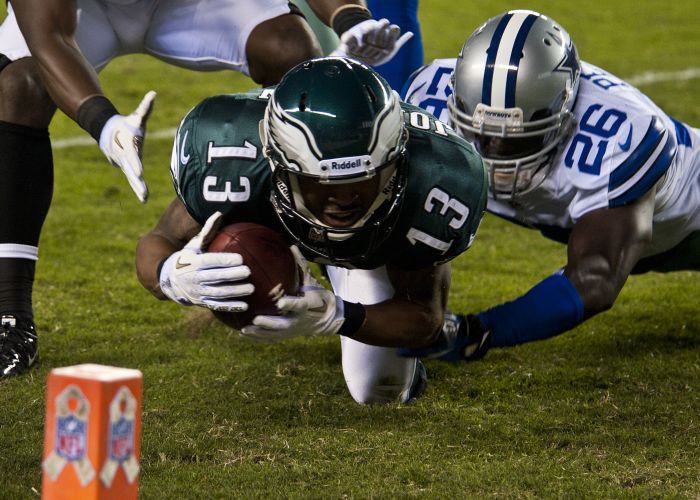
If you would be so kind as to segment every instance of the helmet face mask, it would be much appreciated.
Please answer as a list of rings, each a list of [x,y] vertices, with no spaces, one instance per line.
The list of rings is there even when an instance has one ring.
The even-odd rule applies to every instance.
[[[473,135],[473,140],[477,149],[481,154],[490,158],[506,160],[511,159],[516,159],[536,153],[543,149],[544,143],[544,138],[535,136],[531,137],[505,137],[481,135]]]
[[[569,136],[575,122],[572,110],[579,85],[580,65],[576,49],[569,35],[553,20],[533,11],[511,11],[491,19],[472,34],[463,46],[452,77],[453,92],[447,101],[451,125],[457,132],[476,146],[490,171],[492,198],[510,200],[535,188],[544,181],[552,157]]]
[[[399,99],[384,80],[367,66],[345,58],[329,57],[307,61],[292,69],[282,80],[270,98],[261,127],[264,150],[273,171],[271,201],[282,224],[301,246],[320,260],[351,265],[361,264],[389,235],[399,211],[405,187],[405,146],[407,138]]]
[[[298,197],[282,194],[286,191],[291,194],[287,187],[294,184],[293,178],[295,174],[284,169],[277,169],[272,176],[276,186],[271,195],[272,205],[286,230],[295,237],[300,247],[317,257],[319,262],[357,266],[370,258],[373,251],[384,242],[391,232],[400,212],[406,186],[405,163],[401,158],[396,166],[396,170],[382,190],[392,194],[379,203],[379,208],[369,210],[355,223],[346,227],[334,227],[321,221],[318,216],[305,207],[299,206],[294,200]]]

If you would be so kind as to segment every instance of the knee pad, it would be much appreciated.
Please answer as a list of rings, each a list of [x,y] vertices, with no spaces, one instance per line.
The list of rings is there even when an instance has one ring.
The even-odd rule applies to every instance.
[[[381,404],[401,402],[406,402],[411,398],[418,395],[414,388],[416,384],[416,378],[420,377],[418,360],[414,358],[404,358],[397,355],[395,348],[372,346],[341,336],[343,371],[348,390],[355,401],[361,404]]]
[[[346,378],[347,387],[353,399],[360,404],[384,404],[397,402],[401,402],[402,393],[405,392],[405,382],[394,379],[389,377],[376,379],[359,377],[356,376],[351,378]]]

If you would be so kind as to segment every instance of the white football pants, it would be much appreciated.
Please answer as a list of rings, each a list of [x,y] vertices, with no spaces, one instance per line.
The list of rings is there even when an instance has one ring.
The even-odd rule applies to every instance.
[[[249,75],[246,53],[246,42],[253,29],[263,21],[290,13],[288,0],[76,0],[78,21],[75,38],[82,53],[95,69],[100,70],[111,60],[118,56],[133,53],[149,54],[174,65],[196,70],[214,70],[231,69]],[[29,56],[30,52],[20,31],[11,4],[7,4],[8,15],[0,27],[0,52],[12,60]]]
[[[396,353],[397,349],[367,345],[346,337],[341,337],[342,365],[345,380],[351,395],[359,404],[398,402],[406,402],[415,377],[419,376],[417,359],[400,357]],[[335,294],[345,300],[370,305],[392,298],[394,291],[384,266],[373,270],[346,269],[332,266],[326,267]]]

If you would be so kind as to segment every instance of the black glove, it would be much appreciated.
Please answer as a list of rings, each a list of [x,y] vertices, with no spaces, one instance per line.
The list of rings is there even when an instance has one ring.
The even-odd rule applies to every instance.
[[[399,348],[399,355],[406,357],[416,357],[442,360],[451,362],[462,361],[470,361],[482,358],[490,347],[490,332],[483,324],[478,316],[470,314],[465,316],[446,312],[444,322],[438,339],[429,345],[419,348]]]

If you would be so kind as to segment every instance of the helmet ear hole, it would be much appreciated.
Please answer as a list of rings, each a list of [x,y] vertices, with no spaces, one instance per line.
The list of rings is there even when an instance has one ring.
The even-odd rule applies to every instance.
[[[455,101],[459,110],[465,112],[467,111],[467,107],[463,99],[459,96],[455,96]]]
[[[536,110],[532,115],[530,120],[534,121],[544,119],[550,117],[552,114],[551,110],[543,108],[543,109]]]
[[[306,104],[308,96],[308,92],[303,92],[300,97],[299,106],[299,110],[302,112],[306,111]]]

